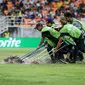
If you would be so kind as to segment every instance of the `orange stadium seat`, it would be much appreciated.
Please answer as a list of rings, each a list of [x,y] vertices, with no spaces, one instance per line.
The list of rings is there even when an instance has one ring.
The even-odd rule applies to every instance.
[[[21,26],[30,27],[35,26],[35,24],[33,23],[29,23],[33,20],[32,19],[28,19],[24,18],[24,24]]]
[[[44,18],[40,19],[42,18],[40,16],[36,16],[35,19],[33,19],[35,23],[40,21],[44,21],[45,23],[45,19],[43,19],[48,17],[50,8],[52,8],[52,13],[53,13],[63,5],[65,5],[65,9],[66,7],[67,9],[71,6],[68,5],[70,1],[74,1],[73,2],[77,8],[78,7],[79,7],[82,2],[83,1],[84,4],[85,2],[85,0],[59,0],[60,1],[54,2],[54,1],[50,4],[46,5],[44,4],[44,0],[40,0],[41,5],[43,8],[46,8],[46,10],[40,10],[41,12],[41,14],[45,14]],[[4,14],[7,15],[8,15],[8,14],[10,10],[13,5],[12,1],[10,0],[11,1],[6,0],[2,0],[5,2],[7,1],[7,5],[6,3],[8,10],[4,10]],[[32,19],[30,19],[24,18],[24,22],[23,26],[26,26],[31,27],[29,26],[34,26],[36,25],[31,23]],[[19,5],[20,3],[20,1],[16,0],[16,3],[14,4]],[[25,6],[27,6],[27,4],[24,4],[23,8],[25,9]],[[59,16],[56,16],[56,19],[59,20]],[[30,0],[24,0],[28,3]],[[36,11],[36,9],[38,8],[34,7]],[[45,6],[46,6],[47,7],[45,7]],[[83,7],[83,9],[84,9],[84,8]]]
[[[28,19],[24,18],[24,24],[28,24],[31,20],[32,19]]]
[[[85,5],[85,0],[83,0],[83,1]]]
[[[21,26],[29,28],[30,27],[35,27],[37,25],[35,24],[22,24]]]

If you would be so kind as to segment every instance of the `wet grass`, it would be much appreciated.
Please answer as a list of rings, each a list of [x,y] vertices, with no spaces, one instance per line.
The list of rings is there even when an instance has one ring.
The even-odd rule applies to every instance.
[[[3,59],[13,55],[22,56],[29,52],[33,50],[33,48],[27,49],[29,48],[0,48],[0,61],[3,61]]]
[[[0,85],[85,85],[85,65],[83,64],[52,64],[36,65],[31,65],[15,64],[1,64],[0,67]]]
[[[0,64],[0,85],[85,85],[85,64],[83,63],[78,64],[78,63],[76,64],[47,64],[35,65],[19,64]],[[33,50],[34,49],[26,49],[18,48],[19,49],[14,48],[10,49],[6,48],[8,49],[2,48],[4,49],[0,49],[0,59],[1,61],[5,58],[11,55],[16,55],[20,56],[24,55],[24,54],[29,52]]]

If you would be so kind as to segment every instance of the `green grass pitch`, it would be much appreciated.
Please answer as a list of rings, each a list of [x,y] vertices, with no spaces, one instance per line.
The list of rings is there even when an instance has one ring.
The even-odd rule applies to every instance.
[[[0,85],[85,85],[85,64],[81,63],[82,64],[46,64],[36,65],[20,64],[0,64]],[[3,48],[5,49],[0,49],[0,61],[1,61],[5,58],[11,55],[17,55],[21,56],[28,52],[29,51],[34,50],[32,49],[19,49],[21,48],[17,49],[13,48],[14,49],[7,49]]]
[[[27,49],[29,48],[0,48],[0,61],[4,60],[3,59],[13,55],[16,55],[20,57],[33,50],[35,50],[33,48]]]

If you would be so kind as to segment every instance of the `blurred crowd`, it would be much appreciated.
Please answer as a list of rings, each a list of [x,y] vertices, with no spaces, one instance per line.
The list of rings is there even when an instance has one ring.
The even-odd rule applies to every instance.
[[[47,18],[51,18],[54,19],[55,23],[56,22],[60,19],[58,18],[64,14],[64,12],[69,11],[71,11],[72,15],[73,13],[73,17],[74,17],[81,20],[83,18],[84,20],[85,16],[85,0],[0,0],[0,8],[3,14],[3,15],[7,16],[11,16],[11,20],[15,19],[12,17],[17,16],[19,16],[19,19],[21,19],[23,15],[24,19],[25,24],[26,23],[30,23],[28,22],[33,23],[42,22],[44,23]]]

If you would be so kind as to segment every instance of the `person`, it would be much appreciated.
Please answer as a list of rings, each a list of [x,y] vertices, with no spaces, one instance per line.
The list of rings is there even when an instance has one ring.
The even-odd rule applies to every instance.
[[[73,18],[71,12],[65,12],[64,15],[68,23],[72,24],[81,30],[83,35],[85,36],[85,27],[84,23],[83,23],[75,18]]]
[[[62,25],[62,28],[61,26],[59,33],[60,31],[60,37],[57,45],[55,49],[55,52],[60,46],[63,38],[61,37],[66,36],[68,36],[73,39],[73,40],[75,43],[74,48],[72,54],[74,55],[73,60],[72,62],[75,63],[76,62],[76,58],[78,53],[78,50],[82,51],[82,45],[83,47],[82,43],[83,41],[82,40],[83,38],[81,30],[74,26],[75,25],[69,24],[68,24],[65,17],[63,15],[61,18],[60,16],[60,21]],[[70,49],[73,49],[71,48],[73,47],[71,43]],[[69,55],[70,55],[70,54],[69,53]]]
[[[46,26],[45,27],[40,23],[38,23],[35,28],[36,29],[41,32],[42,37],[40,42],[38,46],[39,49],[41,45],[42,45],[46,38],[49,39],[49,43],[48,41],[49,45],[50,49],[49,47],[48,50],[49,52],[52,48],[52,46],[56,46],[56,45],[58,41],[58,39],[60,35],[60,33],[50,27]],[[51,53],[53,52],[48,53],[50,54],[52,62],[55,63],[56,63],[56,57]]]
[[[9,38],[10,37],[10,33],[7,29],[7,31],[5,31],[4,36],[5,38]]]
[[[53,28],[51,29],[55,29],[57,27],[53,20],[53,18],[47,18],[46,20],[46,24],[47,26]],[[52,50],[53,46],[54,48],[55,46],[52,41],[51,41],[47,38],[46,37],[46,42],[45,42],[47,46],[47,50],[48,52]],[[57,58],[57,60],[61,60],[60,59],[64,60],[63,49],[61,53],[60,51],[55,55]],[[50,53],[52,53],[51,51]]]
[[[10,16],[11,23],[10,21],[9,23],[10,25],[14,25],[15,16],[14,18],[15,12],[13,10]]]
[[[65,55],[66,53],[68,58],[68,55],[71,51],[68,47],[69,46],[67,46],[63,48],[62,48],[63,44],[64,46],[65,44],[64,42],[61,46],[62,50],[61,48],[57,53],[56,55],[58,60],[61,59],[65,60],[64,59],[64,53]],[[46,24],[47,26],[52,28],[56,30],[57,31],[58,31],[57,28],[61,27],[56,25],[55,24],[52,18],[47,18],[46,20]],[[50,49],[49,52],[51,49],[49,48],[53,48],[52,47],[49,42],[49,39],[46,39],[47,45],[47,49]],[[69,60],[66,58],[66,61],[69,62],[72,60],[67,61]]]
[[[84,37],[84,41],[85,39],[85,25],[80,21],[72,17],[72,13],[70,12],[65,12],[64,15],[68,23],[72,24],[81,30]],[[78,55],[80,59],[80,61],[83,60],[84,57],[81,51],[80,52],[79,50]],[[83,42],[83,44],[84,44],[84,43]],[[85,48],[85,45],[84,46]]]
[[[52,18],[47,18],[46,20],[46,24],[49,28],[50,27],[54,28],[55,26],[55,24],[53,20],[55,19]]]
[[[47,18],[46,20],[46,24],[47,26],[52,28],[56,30],[58,28],[62,26],[58,23],[55,23],[54,20],[54,18]]]

